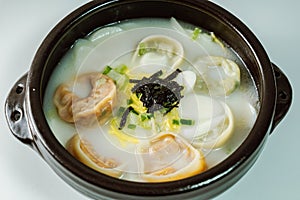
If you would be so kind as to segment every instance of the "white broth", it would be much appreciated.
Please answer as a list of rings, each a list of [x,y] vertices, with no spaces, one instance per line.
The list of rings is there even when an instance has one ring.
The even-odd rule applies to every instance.
[[[145,18],[124,21],[99,28],[82,39],[78,39],[59,63],[50,78],[44,98],[44,110],[46,118],[56,138],[76,158],[91,168],[114,177],[139,182],[162,182],[183,179],[200,173],[211,168],[225,159],[245,140],[255,122],[259,108],[258,94],[253,80],[244,64],[234,51],[212,33],[190,24],[172,19],[152,19]]]

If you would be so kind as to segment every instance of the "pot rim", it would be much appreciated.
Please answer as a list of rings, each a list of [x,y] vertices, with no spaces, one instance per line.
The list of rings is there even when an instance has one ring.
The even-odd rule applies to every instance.
[[[78,177],[95,186],[121,193],[137,195],[147,195],[151,196],[181,193],[205,187],[212,183],[217,181],[230,174],[244,164],[260,147],[264,142],[270,130],[275,109],[276,95],[276,87],[273,73],[273,69],[266,53],[259,41],[250,30],[236,17],[224,9],[213,3],[208,1],[194,0],[178,1],[180,0],[164,0],[167,2],[192,7],[197,7],[197,9],[205,10],[207,14],[212,15],[234,30],[245,40],[255,56],[255,61],[260,69],[259,73],[262,85],[259,95],[260,97],[260,109],[255,123],[251,131],[243,143],[226,159],[219,164],[203,173],[192,177],[177,181],[161,183],[141,183],[117,179],[100,173],[93,170],[78,161],[71,155],[66,150],[56,139],[49,126],[43,112],[43,94],[41,86],[44,76],[44,70],[40,69],[48,63],[48,56],[55,45],[59,36],[71,26],[75,24],[95,10],[122,4],[141,2],[141,0],[110,0],[97,0],[88,3],[80,7],[67,16],[55,26],[42,43],[35,56],[28,74],[26,90],[27,94],[26,102],[28,107],[29,119],[34,131],[34,141],[40,141],[50,154],[65,168],[70,171]],[[158,0],[148,0],[143,2],[162,2]]]

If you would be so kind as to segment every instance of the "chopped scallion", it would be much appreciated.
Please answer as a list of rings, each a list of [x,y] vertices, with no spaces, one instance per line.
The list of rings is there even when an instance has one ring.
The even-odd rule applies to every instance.
[[[153,118],[153,114],[151,113],[142,113],[140,116],[142,122],[146,120],[151,118],[152,116]]]
[[[140,43],[139,46],[138,55],[141,56],[145,54],[147,52],[145,43]]]
[[[202,32],[201,29],[200,29],[197,27],[196,27],[193,32],[192,36],[192,40],[197,40],[199,36],[200,33]]]
[[[166,114],[171,110],[169,108],[163,107],[163,108],[159,110],[162,114]]]
[[[142,93],[136,93],[137,98],[140,99],[142,95]]]
[[[188,119],[180,119],[180,124],[185,125],[194,125],[194,120]]]
[[[141,121],[145,121],[147,118],[148,117],[144,114],[141,114],[140,117],[141,117]]]
[[[107,75],[112,69],[110,66],[106,66],[102,74]]]
[[[135,128],[136,130],[136,125],[134,124],[129,124],[127,127],[130,129],[134,130]]]
[[[131,112],[137,115],[139,115],[139,114],[136,110],[132,109]]]
[[[127,99],[127,105],[129,105],[133,103],[133,100],[130,98],[131,99]]]
[[[176,119],[173,119],[172,122],[174,125],[180,125],[180,121]]]
[[[128,67],[127,66],[123,64],[124,65],[121,65],[115,68],[114,70],[119,73],[121,74],[125,74],[128,70]]]

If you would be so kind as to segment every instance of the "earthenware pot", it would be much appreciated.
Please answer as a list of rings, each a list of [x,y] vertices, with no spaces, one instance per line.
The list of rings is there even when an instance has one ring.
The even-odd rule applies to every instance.
[[[275,127],[285,116],[291,104],[292,96],[292,90],[289,81],[279,68],[271,62],[263,47],[251,31],[237,18],[224,9],[209,1],[193,0],[97,0],[87,3],[70,14],[57,24],[44,40],[37,52],[28,73],[15,83],[9,95],[5,106],[7,121],[12,133],[20,140],[38,152],[41,156],[63,180],[84,194],[95,199],[156,199],[185,199],[189,198],[204,199],[213,197],[223,192],[239,180],[249,169],[257,159],[267,139]],[[76,40],[85,36],[97,27],[127,19],[144,17],[153,17],[168,18],[173,17],[193,24],[213,32],[233,48],[238,54],[248,68],[253,77],[258,90],[261,105],[256,122],[248,137],[236,151],[221,163],[201,174],[178,181],[162,183],[141,183],[122,180],[104,175],[89,168],[75,159],[66,150],[56,139],[48,126],[42,107],[45,90],[50,76],[62,57]]]

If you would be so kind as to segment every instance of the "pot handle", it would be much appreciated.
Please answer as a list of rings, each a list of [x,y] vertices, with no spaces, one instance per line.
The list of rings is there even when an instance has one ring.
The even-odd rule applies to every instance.
[[[276,107],[272,125],[271,128],[271,132],[269,133],[272,133],[274,129],[285,116],[287,113],[291,105],[292,101],[292,87],[288,79],[284,73],[273,63],[272,62],[272,66],[274,70],[274,74],[276,79],[277,93]]]
[[[25,111],[25,92],[27,77],[27,73],[19,79],[15,84],[11,90],[6,100],[5,107],[5,114],[7,122],[11,131],[13,135],[19,139],[22,142],[30,146],[32,146],[33,142],[32,143],[33,139],[28,125],[27,117]]]

